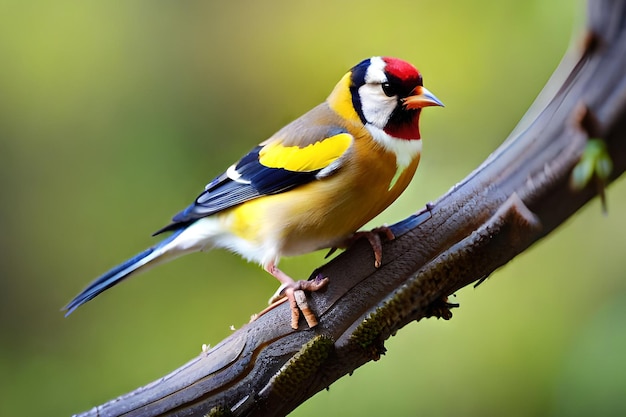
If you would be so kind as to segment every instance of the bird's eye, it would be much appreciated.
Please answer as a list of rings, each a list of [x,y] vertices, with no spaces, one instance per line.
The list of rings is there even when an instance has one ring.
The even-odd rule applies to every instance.
[[[391,97],[397,95],[396,92],[395,88],[388,82],[385,82],[381,84],[382,89],[386,96]]]

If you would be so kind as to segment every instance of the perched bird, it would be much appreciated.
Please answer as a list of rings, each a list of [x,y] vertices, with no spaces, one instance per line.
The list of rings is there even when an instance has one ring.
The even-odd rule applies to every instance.
[[[282,284],[279,296],[289,299],[292,313],[292,327],[298,328],[299,310],[303,312],[310,326],[317,323],[302,291],[315,291],[326,285],[329,280],[295,281],[277,267],[280,257],[302,254],[325,248],[343,247],[363,233],[356,231],[391,204],[405,189],[416,171],[422,147],[418,122],[422,107],[444,105],[423,86],[421,73],[413,66],[401,59],[377,56],[362,61],[345,74],[325,101],[285,127],[253,149],[211,182],[190,206],[174,216],[171,223],[155,233],[172,232],[170,236],[93,281],[64,308],[67,316],[84,303],[133,274],[188,253],[219,247],[228,249],[258,263]],[[379,265],[381,256],[379,247],[374,250]]]

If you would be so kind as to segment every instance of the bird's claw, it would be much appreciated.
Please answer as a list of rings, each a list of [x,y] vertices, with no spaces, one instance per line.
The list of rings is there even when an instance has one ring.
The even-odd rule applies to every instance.
[[[287,283],[281,285],[273,296],[269,300],[269,306],[256,316],[259,317],[287,300],[289,301],[291,312],[291,327],[297,330],[301,311],[310,329],[318,325],[318,321],[315,315],[309,306],[305,292],[314,292],[322,289],[328,285],[329,278],[319,275],[313,280],[304,280]]]

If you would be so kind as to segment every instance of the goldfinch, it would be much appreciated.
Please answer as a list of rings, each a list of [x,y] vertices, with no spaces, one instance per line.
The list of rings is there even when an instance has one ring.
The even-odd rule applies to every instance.
[[[396,58],[376,56],[362,61],[344,75],[325,101],[271,136],[210,182],[192,204],[174,216],[171,223],[155,233],[173,232],[165,239],[94,280],[64,308],[67,316],[80,306],[131,275],[188,253],[218,248],[226,248],[258,263],[281,283],[280,295],[289,300],[292,313],[292,327],[297,328],[301,309],[311,327],[317,323],[307,304],[303,291],[316,291],[327,284],[328,278],[297,282],[277,267],[281,257],[298,255],[325,248],[343,247],[360,234],[357,230],[391,204],[407,187],[418,166],[422,147],[418,122],[422,107],[444,105],[423,86],[421,73],[411,64]],[[378,262],[381,249],[375,249]]]

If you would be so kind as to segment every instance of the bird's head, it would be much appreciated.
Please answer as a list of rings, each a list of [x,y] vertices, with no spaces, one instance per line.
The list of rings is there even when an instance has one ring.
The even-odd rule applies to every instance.
[[[421,74],[413,65],[400,59],[388,57],[372,57],[361,62],[352,68],[337,85],[328,99],[330,106],[343,117],[363,124],[371,131],[381,130],[391,137],[399,139],[412,140],[420,139],[419,126],[419,116],[422,108],[429,106],[443,106],[442,102],[438,99],[424,87]]]

